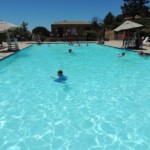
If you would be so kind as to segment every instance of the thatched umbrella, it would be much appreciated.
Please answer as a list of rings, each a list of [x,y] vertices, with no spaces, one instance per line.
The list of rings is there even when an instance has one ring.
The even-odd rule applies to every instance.
[[[114,30],[114,31],[119,32],[120,31],[133,29],[142,27],[143,25],[136,23],[128,20],[126,21],[118,27],[115,29]]]
[[[0,33],[4,33],[9,31],[7,30],[11,30],[14,29],[18,27],[17,25],[6,22],[2,21],[0,21]]]
[[[12,30],[18,27],[17,25],[10,23],[2,21],[0,21],[0,33],[6,33],[7,35],[7,37],[8,49],[12,49],[11,48],[10,42],[11,44],[9,33],[9,32],[7,31]]]
[[[124,31],[128,31],[124,33],[127,33],[127,37],[126,41],[127,45],[125,45],[129,47],[130,40],[129,39],[129,30],[139,28],[144,26],[142,25],[128,20],[126,21],[118,27],[115,29],[114,30],[115,32]],[[139,36],[138,39],[137,38],[135,43],[137,47],[139,47],[140,41],[139,40]],[[123,43],[124,45],[124,41],[125,41],[123,38]],[[132,44],[133,46],[133,41],[131,42]]]

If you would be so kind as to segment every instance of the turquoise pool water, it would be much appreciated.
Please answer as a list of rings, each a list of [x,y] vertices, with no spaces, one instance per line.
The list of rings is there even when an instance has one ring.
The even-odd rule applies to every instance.
[[[92,44],[87,45],[82,43],[80,47],[76,45],[70,46],[66,44],[47,44],[42,45],[34,45],[4,60],[0,61],[0,149],[3,150],[58,150],[146,150],[150,150],[150,73],[150,57],[142,57],[133,52],[127,51],[125,57],[118,58],[117,55],[123,52],[123,50]],[[49,76],[57,77],[57,72],[61,68],[68,77],[67,83],[57,83]],[[68,53],[69,48],[73,49],[74,53]]]

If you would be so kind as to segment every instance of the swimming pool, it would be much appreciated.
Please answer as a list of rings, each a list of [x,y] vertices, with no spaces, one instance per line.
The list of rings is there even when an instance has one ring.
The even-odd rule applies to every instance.
[[[124,51],[109,47],[92,44],[87,45],[82,43],[80,47],[76,45],[70,46],[66,44],[44,44],[42,45],[34,45],[4,60],[0,61],[0,143],[0,149],[18,150],[22,149],[51,150],[59,149],[64,150],[120,150],[146,150],[150,149],[150,91],[150,58],[138,56],[136,53],[125,50],[126,56],[119,58],[116,56]],[[68,77],[67,83],[57,83],[49,76],[57,77],[57,72],[61,68]],[[68,53],[68,49],[72,49],[75,53]]]

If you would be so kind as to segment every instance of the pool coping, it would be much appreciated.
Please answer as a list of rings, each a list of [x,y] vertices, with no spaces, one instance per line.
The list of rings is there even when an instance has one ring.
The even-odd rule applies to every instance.
[[[21,49],[16,51],[12,51],[12,53],[2,58],[0,58],[0,62],[3,61],[3,60],[8,58],[22,51],[22,50],[26,50],[25,49],[30,47],[34,44],[30,44],[32,45],[29,45]]]
[[[115,48],[121,50],[129,51],[138,53],[136,50],[132,49],[125,48],[121,48],[113,46],[107,45],[102,45],[105,46]]]
[[[105,46],[114,47],[118,49],[130,51],[139,53],[140,52],[142,51],[143,52],[147,55],[150,55],[150,47],[148,46],[142,45],[139,49],[133,48],[135,47],[128,48],[122,47],[122,40],[111,40],[109,41],[105,41],[105,45],[104,43]]]

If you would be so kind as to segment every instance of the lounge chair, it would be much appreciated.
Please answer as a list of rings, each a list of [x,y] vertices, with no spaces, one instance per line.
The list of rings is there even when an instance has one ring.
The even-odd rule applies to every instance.
[[[149,37],[146,37],[143,42],[143,45],[148,46],[150,46],[150,42],[148,41],[149,39]]]

